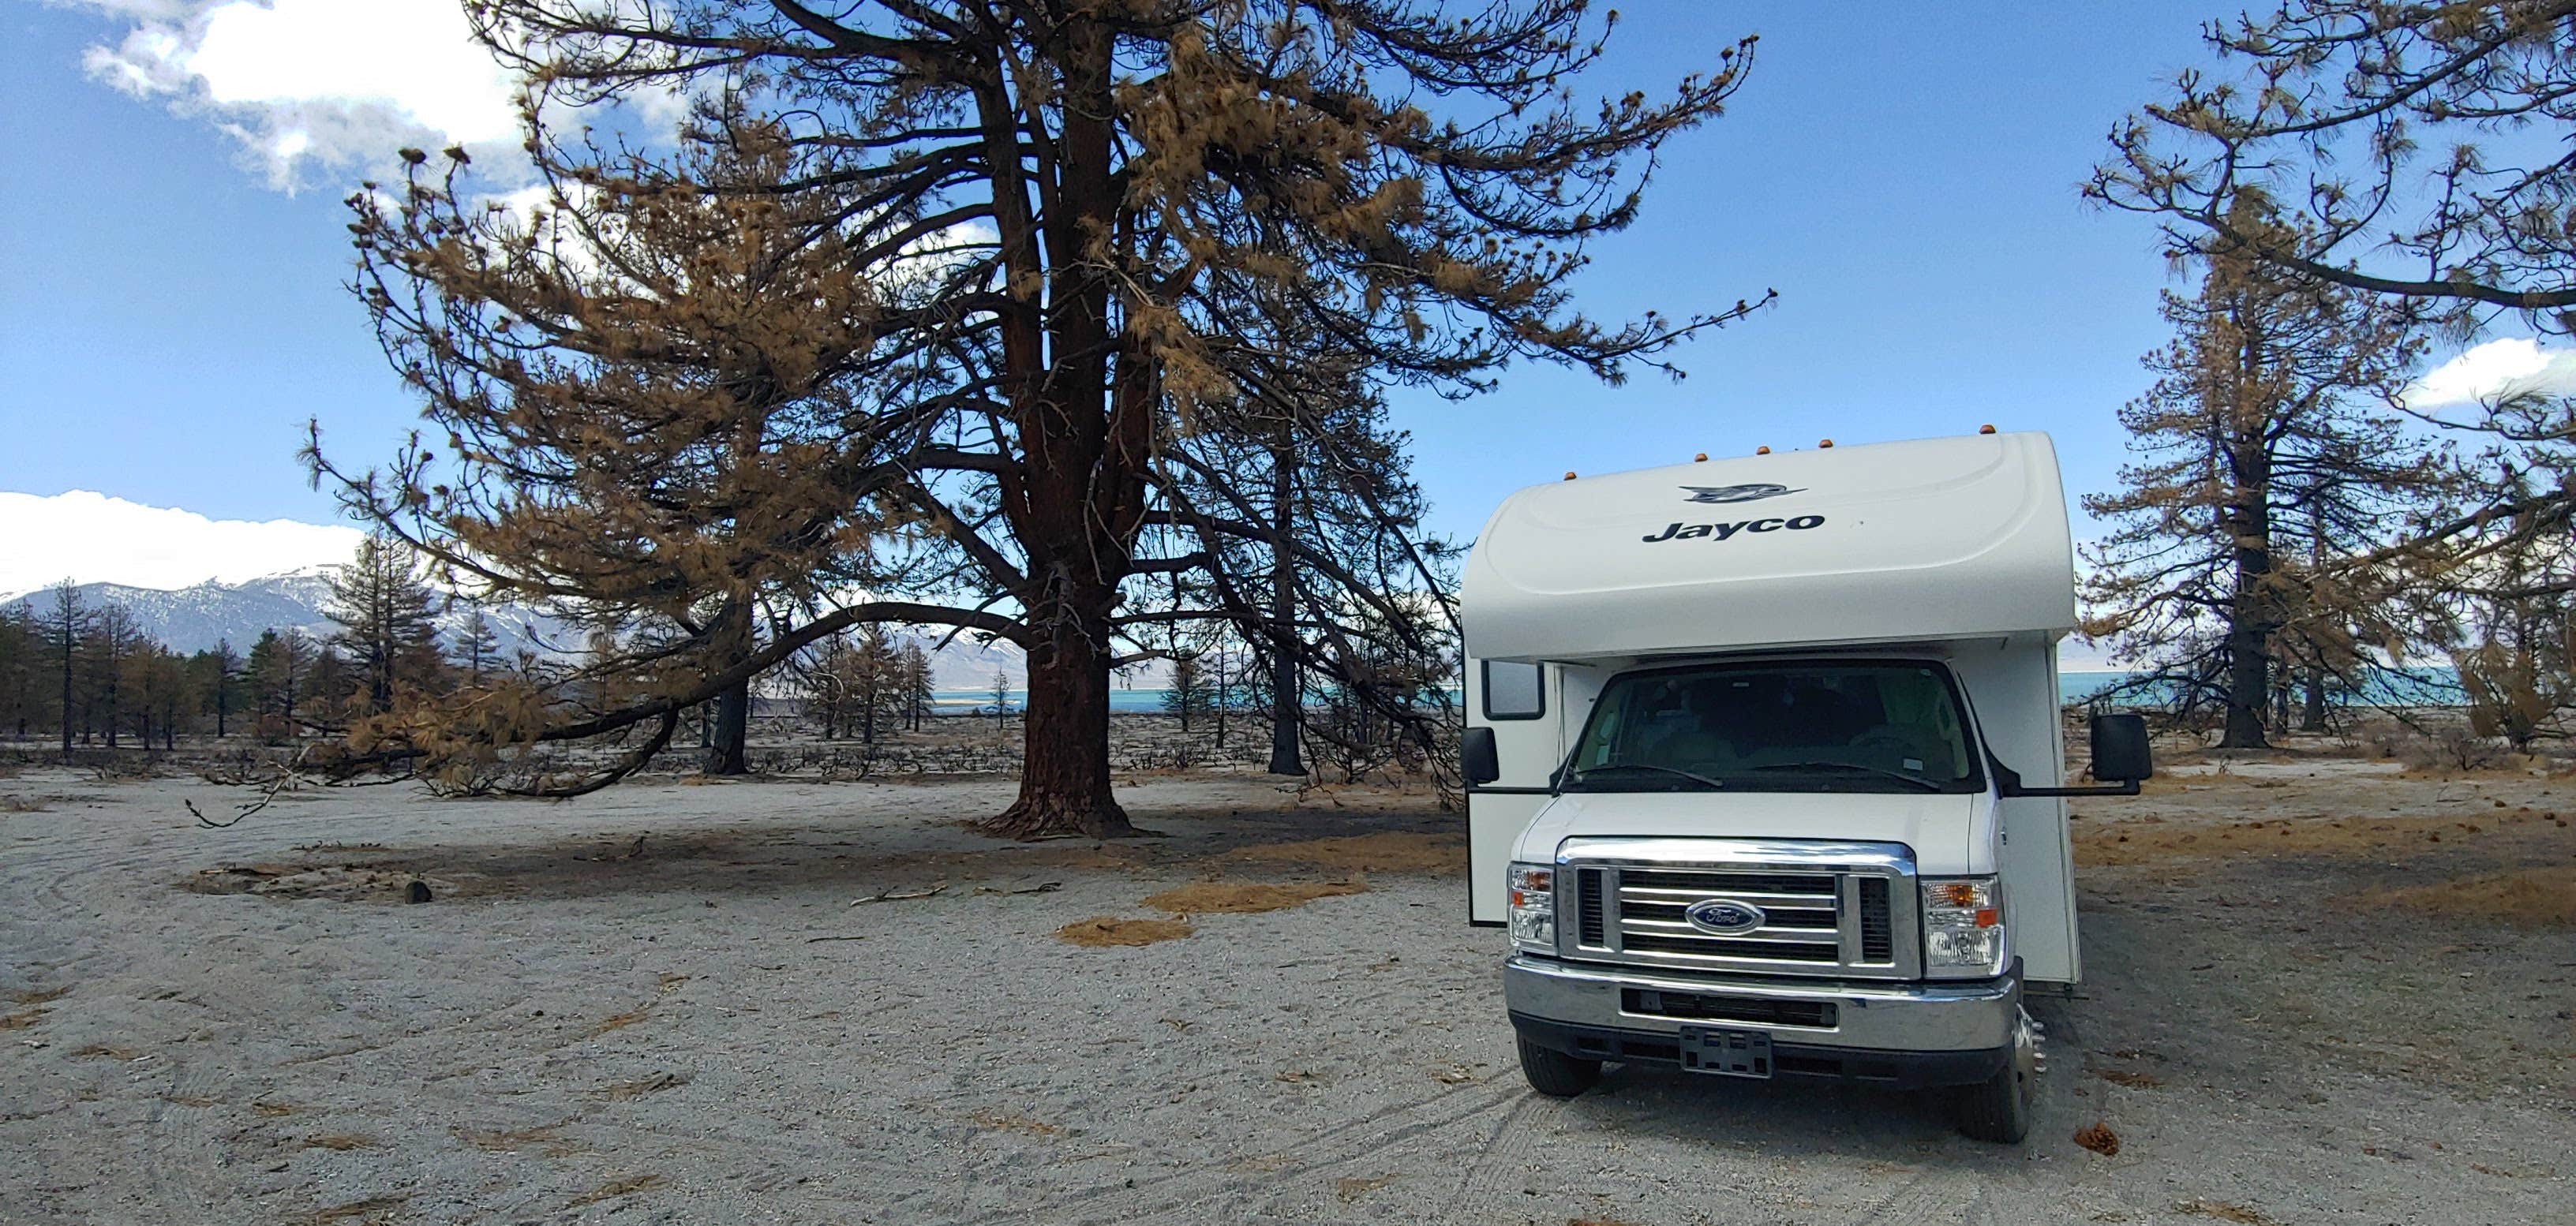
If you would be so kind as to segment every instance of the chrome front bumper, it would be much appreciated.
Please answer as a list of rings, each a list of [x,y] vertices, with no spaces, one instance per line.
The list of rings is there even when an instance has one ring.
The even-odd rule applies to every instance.
[[[2021,999],[2019,975],[1955,985],[1812,981],[1651,971],[1515,955],[1504,965],[1505,995],[1510,1014],[1561,1026],[1674,1035],[1686,1027],[1764,1031],[1780,1043],[1812,1048],[1850,1048],[1881,1052],[1947,1053],[1998,1050],[2009,1046]],[[1688,1017],[1629,1010],[1633,992],[1800,1006],[1832,1005],[1832,1025],[1808,1025]]]

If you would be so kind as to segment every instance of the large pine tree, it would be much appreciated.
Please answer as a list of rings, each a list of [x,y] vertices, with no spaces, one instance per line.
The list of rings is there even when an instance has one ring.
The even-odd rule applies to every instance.
[[[2145,670],[2135,683],[2223,713],[2223,748],[2262,747],[2277,669],[2286,659],[2323,690],[2322,674],[2340,674],[2351,687],[2370,662],[2367,648],[2396,645],[2390,581],[2380,569],[2346,564],[2440,509],[2457,476],[2447,452],[2403,430],[2385,401],[2403,382],[2418,348],[2403,320],[2365,297],[2332,285],[2286,276],[2238,252],[2207,259],[2196,293],[2166,293],[2162,312],[2177,338],[2144,360],[2158,378],[2147,394],[2121,410],[2136,461],[2121,470],[2121,489],[2084,498],[2085,508],[2114,528],[2085,552],[2094,570],[2085,582],[2089,634],[2108,643],[2117,662]]]
[[[1717,47],[1668,97],[1576,102],[1572,83],[1601,60],[1604,27],[1581,0],[1540,0],[1458,14],[1408,1],[1191,0],[1128,6],[953,0],[816,7],[784,0],[686,0],[645,7],[492,0],[472,8],[483,35],[537,87],[529,146],[555,189],[544,239],[484,210],[421,156],[390,207],[358,197],[362,287],[392,353],[473,474],[453,481],[417,457],[381,481],[352,480],[356,506],[385,522],[422,521],[505,587],[645,607],[673,627],[641,700],[615,712],[564,712],[526,737],[595,735],[671,717],[853,621],[933,621],[1019,642],[1030,667],[1020,795],[988,828],[1017,836],[1131,832],[1109,784],[1109,672],[1137,641],[1119,611],[1139,577],[1200,574],[1209,608],[1285,657],[1329,669],[1344,616],[1395,597],[1329,541],[1266,522],[1263,490],[1222,458],[1234,429],[1202,429],[1232,406],[1280,401],[1262,382],[1319,354],[1370,377],[1472,393],[1514,358],[1561,362],[1616,380],[1684,337],[1753,308],[1600,325],[1575,311],[1569,290],[1591,240],[1629,225],[1659,147],[1717,114],[1743,79],[1750,43]],[[545,121],[573,104],[675,90],[707,100],[682,154],[658,160],[596,148]],[[603,543],[627,569],[669,574],[648,599],[600,559]],[[532,539],[536,511],[555,511],[580,541]],[[896,597],[838,609],[820,595],[854,586]],[[864,554],[866,582],[833,588],[834,566]],[[1401,451],[1374,451],[1367,462],[1401,476]],[[668,504],[672,471],[706,477]],[[473,492],[510,486],[506,514]],[[1397,514],[1376,535],[1417,535]]]

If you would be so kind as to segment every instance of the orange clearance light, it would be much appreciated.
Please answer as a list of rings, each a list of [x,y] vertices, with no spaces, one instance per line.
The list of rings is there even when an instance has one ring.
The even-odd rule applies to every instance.
[[[1991,424],[1985,424],[1980,426],[1979,431],[1979,435],[1991,435],[1996,433],[1996,427]]]
[[[1771,453],[1771,449],[1766,445],[1757,447],[1755,455],[1767,455]]]
[[[1938,889],[1942,903],[1951,908],[1965,908],[1973,906],[1977,900],[1977,889],[1973,882],[1958,881],[1941,884]]]
[[[1829,438],[1821,439],[1818,445],[1821,448],[1830,448],[1834,446],[1833,440]]]
[[[1988,928],[1998,925],[2000,921],[1999,910],[1991,908],[1977,910],[1975,920],[1977,928]]]
[[[1577,473],[1573,471],[1569,471],[1564,474],[1563,480],[1568,481],[1572,481],[1577,479]]]
[[[1694,462],[1706,462],[1708,459],[1708,454],[1704,452],[1695,453]]]

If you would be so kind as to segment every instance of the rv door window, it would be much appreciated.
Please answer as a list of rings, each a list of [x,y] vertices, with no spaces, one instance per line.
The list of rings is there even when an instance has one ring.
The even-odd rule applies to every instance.
[[[1545,709],[1542,673],[1539,666],[1532,664],[1488,661],[1483,663],[1483,704],[1485,717],[1490,720],[1518,720],[1540,718]]]
[[[1720,787],[1730,791],[1973,792],[1985,786],[1957,686],[1945,667],[1918,661],[1747,662],[1627,673],[1610,681],[1596,704],[1564,778],[1567,791],[1652,791]]]

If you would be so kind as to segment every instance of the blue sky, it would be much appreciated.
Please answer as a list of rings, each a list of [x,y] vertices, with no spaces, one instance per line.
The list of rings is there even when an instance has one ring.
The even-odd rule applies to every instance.
[[[2048,5],[1967,21],[1954,6],[1630,3],[1601,87],[1662,89],[1748,31],[1762,36],[1756,69],[1724,120],[1672,143],[1641,224],[1600,246],[1581,284],[1585,309],[1599,316],[1714,308],[1777,287],[1776,307],[1687,346],[1679,385],[1649,373],[1617,389],[1562,370],[1515,368],[1496,394],[1457,405],[1418,395],[1397,400],[1440,531],[1465,537],[1509,490],[1573,471],[1600,472],[1776,447],[1972,431],[1982,422],[2055,434],[2072,496],[2109,485],[2123,454],[2113,412],[2145,384],[2137,357],[2162,339],[2155,294],[2170,281],[2147,222],[2082,206],[2075,191],[2114,122],[2204,55],[2196,33],[2207,4]],[[206,38],[208,16],[245,0],[20,0],[0,14],[0,270],[0,492],[48,496],[79,489],[223,520],[331,520],[329,498],[307,488],[292,458],[306,417],[318,416],[342,455],[380,455],[415,417],[342,285],[349,267],[342,196],[402,135],[403,117],[333,98],[382,86],[454,131],[485,121],[417,28],[353,46],[347,30],[435,0],[281,0],[181,61],[157,37]],[[119,543],[80,541],[73,561],[112,565]]]

